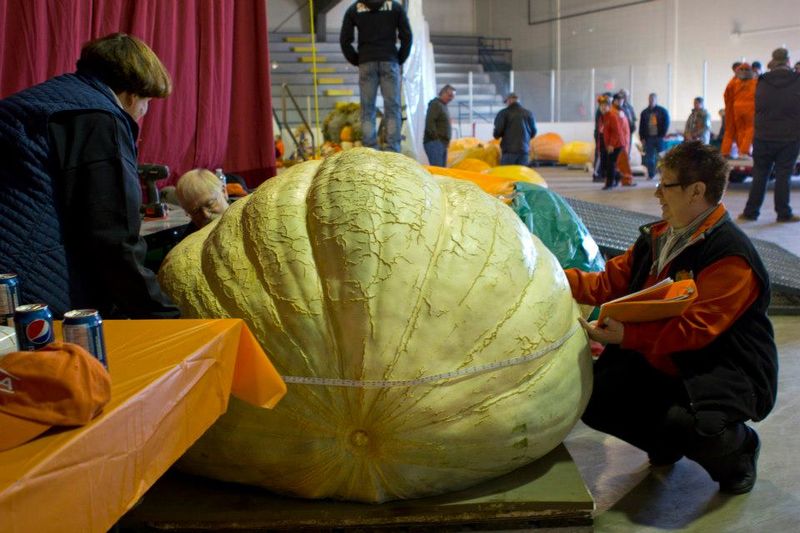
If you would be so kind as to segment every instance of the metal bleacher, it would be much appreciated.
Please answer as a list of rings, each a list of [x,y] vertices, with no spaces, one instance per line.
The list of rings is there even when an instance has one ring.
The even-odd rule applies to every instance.
[[[564,198],[581,219],[603,253],[608,257],[616,256],[624,252],[639,237],[639,226],[658,220],[655,216],[625,210],[613,207],[570,198]],[[770,242],[758,239],[751,239],[767,269],[770,277],[772,296],[769,310],[772,315],[800,315],[800,258],[778,245]]]

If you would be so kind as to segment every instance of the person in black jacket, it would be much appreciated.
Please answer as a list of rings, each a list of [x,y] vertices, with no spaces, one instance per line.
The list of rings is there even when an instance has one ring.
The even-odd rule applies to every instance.
[[[455,98],[456,89],[448,84],[439,90],[439,95],[429,102],[426,117],[423,144],[430,165],[434,166],[445,167],[447,163],[447,152],[452,132],[447,105]]]
[[[657,104],[657,96],[654,92],[649,95],[649,105],[640,113],[639,135],[643,145],[644,151],[643,161],[647,169],[648,175],[648,179],[653,179],[656,174],[659,153],[663,151],[664,143],[664,138],[668,132],[670,121],[669,114],[666,109]]]
[[[739,216],[739,220],[754,220],[758,218],[765,195],[768,178],[774,168],[775,176],[774,203],[778,222],[800,222],[800,216],[794,215],[790,203],[790,181],[800,150],[800,74],[791,70],[788,52],[784,47],[773,51],[772,60],[768,65],[769,71],[761,76],[756,87],[755,104],[756,109],[753,151],[753,178],[744,212]]]
[[[400,152],[402,119],[401,108],[401,66],[409,56],[412,43],[412,33],[408,19],[403,7],[399,3],[389,0],[364,0],[353,3],[345,13],[340,34],[340,46],[347,60],[359,69],[359,80],[361,115],[362,142],[365,147],[378,148],[377,132],[375,127],[377,90],[379,85],[384,101],[384,117],[387,135],[387,150]],[[358,29],[358,50],[353,47],[354,29]],[[400,49],[396,44],[399,37]]]
[[[180,312],[160,290],[153,273],[143,266],[147,246],[140,235],[141,190],[137,172],[137,151],[138,121],[146,114],[151,97],[166,97],[171,91],[171,78],[159,59],[144,42],[120,32],[84,44],[75,73],[59,76],[0,100],[0,225],[0,272],[15,272],[19,275],[22,303],[45,302],[57,317],[74,308],[95,308],[106,318],[177,318]]]
[[[530,141],[537,133],[534,116],[532,112],[519,105],[518,96],[514,93],[509,93],[504,101],[508,106],[499,112],[495,118],[493,135],[495,139],[501,139],[500,145],[502,153],[500,165],[525,165],[529,164]]]
[[[778,383],[778,358],[773,329],[767,313],[770,300],[770,277],[751,241],[732,220],[721,201],[727,183],[728,165],[717,150],[696,140],[680,144],[665,154],[661,164],[661,179],[654,193],[661,206],[663,220],[639,227],[640,236],[625,253],[606,262],[605,272],[583,272],[575,268],[564,271],[576,301],[596,306],[667,280],[695,280],[697,296],[681,314],[657,319],[621,322],[607,317],[601,322],[580,320],[590,338],[606,345],[593,367],[594,380],[590,399],[581,419],[591,428],[616,436],[646,452],[652,467],[669,466],[685,456],[700,464],[719,485],[720,491],[733,494],[749,493],[756,481],[760,440],[756,430],[745,422],[764,420],[775,405]]]

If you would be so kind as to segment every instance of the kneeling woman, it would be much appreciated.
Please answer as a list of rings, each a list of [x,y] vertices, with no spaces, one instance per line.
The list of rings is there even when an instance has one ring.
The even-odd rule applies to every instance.
[[[582,419],[587,425],[622,439],[647,452],[652,466],[671,464],[685,456],[701,464],[724,492],[737,494],[751,491],[756,479],[756,466],[760,445],[756,431],[744,423],[749,420],[760,421],[772,410],[776,396],[778,362],[772,326],[766,314],[770,298],[768,273],[749,239],[732,221],[721,201],[727,181],[726,163],[715,150],[696,141],[678,145],[661,160],[661,180],[655,193],[661,205],[663,220],[641,227],[639,240],[623,254],[608,261],[605,272],[591,273],[570,269],[566,271],[574,297],[581,303],[596,305],[649,286],[669,276],[675,279],[694,278],[699,296],[682,316],[649,322],[622,323],[609,319],[603,324],[583,322],[590,338],[607,345],[594,366],[594,390]]]

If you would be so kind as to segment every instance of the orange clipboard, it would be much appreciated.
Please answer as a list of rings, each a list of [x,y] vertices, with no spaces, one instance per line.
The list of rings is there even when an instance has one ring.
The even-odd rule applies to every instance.
[[[673,281],[669,278],[659,283],[642,290],[605,303],[600,308],[598,323],[602,323],[605,318],[609,317],[621,322],[644,322],[679,316],[692,304],[697,297],[697,290],[694,280]]]

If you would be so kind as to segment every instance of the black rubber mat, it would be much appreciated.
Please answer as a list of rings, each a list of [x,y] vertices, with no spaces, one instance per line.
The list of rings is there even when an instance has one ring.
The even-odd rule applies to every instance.
[[[609,258],[623,253],[639,236],[638,228],[644,224],[658,220],[655,216],[629,211],[614,207],[569,198],[565,198],[584,223],[600,249]],[[800,258],[778,245],[764,240],[752,239],[753,244],[759,253],[769,273],[773,294],[770,310],[771,314],[800,314]]]

